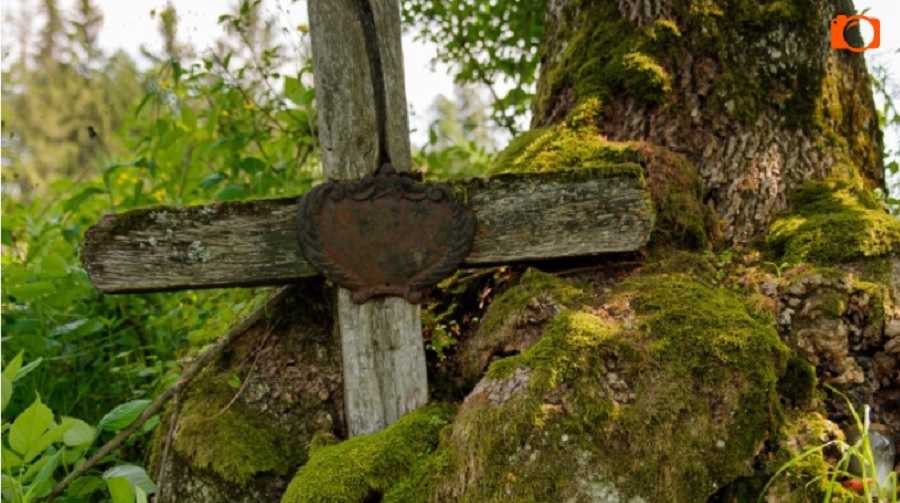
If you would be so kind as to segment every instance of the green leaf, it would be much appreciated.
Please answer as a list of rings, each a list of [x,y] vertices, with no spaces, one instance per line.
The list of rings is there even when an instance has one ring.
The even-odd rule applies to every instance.
[[[103,189],[96,187],[89,187],[87,188],[66,201],[63,205],[63,210],[67,212],[73,212],[78,210],[85,201],[98,194],[106,194]]]
[[[27,469],[21,479],[23,483],[28,483],[43,469],[45,465],[51,461],[53,455],[46,455],[48,456],[43,456],[32,463],[26,467]]]
[[[25,454],[36,444],[51,425],[53,420],[53,414],[49,407],[43,404],[39,396],[32,404],[16,418],[10,430],[9,437],[9,444],[12,449],[20,454]]]
[[[107,478],[106,481],[113,503],[134,503],[135,501],[134,495],[131,484],[127,478],[123,477],[117,477],[113,478]]]
[[[231,183],[224,189],[219,194],[216,199],[220,201],[232,200],[239,199],[245,195],[247,191],[244,185],[233,183]]]
[[[73,497],[82,497],[82,498],[100,490],[105,486],[104,482],[100,477],[92,476],[83,476],[72,481],[67,488],[67,495]]]
[[[10,290],[9,293],[14,296],[17,300],[27,302],[35,300],[41,297],[55,292],[56,290],[55,286],[52,283],[40,281],[42,282],[26,283],[13,286]]]
[[[95,429],[82,420],[67,417],[62,418],[62,424],[71,423],[71,427],[64,433],[63,440],[67,446],[76,447],[89,445],[93,442],[95,434]]]
[[[233,388],[231,389],[236,389],[240,387],[241,383],[241,378],[237,374],[233,374],[230,378],[228,382],[229,387]]]
[[[245,157],[240,161],[238,165],[240,169],[250,174],[254,174],[258,172],[262,171],[266,168],[266,164],[260,159],[256,157]]]
[[[2,383],[2,396],[0,396],[0,411],[4,411],[12,396],[13,390],[12,382],[4,375],[0,375],[0,383]]]
[[[63,258],[55,254],[48,254],[41,260],[41,271],[43,275],[54,277],[63,276],[67,275],[67,263]]]
[[[62,325],[56,327],[51,330],[49,335],[54,338],[63,335],[68,334],[78,329],[84,325],[90,320],[87,319],[78,319]]]
[[[14,242],[12,232],[6,228],[2,228],[0,231],[0,244],[7,246],[13,246]]]
[[[43,465],[35,477],[29,489],[33,500],[39,499],[49,493],[51,489],[53,481],[53,474],[58,466],[63,451],[58,451],[49,458],[45,457],[41,460],[47,460]]]
[[[203,179],[199,184],[200,187],[205,189],[213,187],[228,178],[226,175],[217,172],[210,175]]]
[[[134,114],[136,118],[140,113],[143,108],[148,102],[152,98],[157,94],[155,92],[151,92],[146,94],[136,108]]]
[[[28,451],[22,459],[26,463],[30,461],[45,451],[52,444],[62,441],[64,435],[73,425],[72,423],[64,424],[66,423],[54,426],[41,436],[29,447]]]
[[[13,383],[22,365],[24,355],[24,351],[20,351],[5,367],[2,372],[3,377],[5,377]]]
[[[136,487],[135,489],[136,499],[136,503],[148,503],[148,496],[146,492],[140,487]]]
[[[112,478],[126,478],[130,483],[132,487],[141,489],[147,494],[153,494],[156,490],[156,486],[147,474],[145,470],[139,466],[129,465],[120,465],[109,469],[103,474],[103,478],[108,480]]]
[[[0,491],[1,489],[5,495],[11,492],[15,494],[21,494],[22,492],[21,485],[13,478],[3,473],[0,477]]]
[[[120,431],[132,423],[146,408],[152,400],[142,399],[140,400],[134,400],[118,406],[104,416],[98,424],[98,428],[105,431]]]
[[[197,116],[191,108],[184,107],[181,112],[182,123],[184,124],[189,131],[195,130],[198,122]]]
[[[43,359],[44,358],[40,357],[35,360],[21,367],[13,380],[13,384],[17,382],[23,378],[40,365]]]
[[[4,448],[2,450],[2,465],[6,468],[12,469],[22,465],[22,461],[21,457],[14,452],[8,449]]]

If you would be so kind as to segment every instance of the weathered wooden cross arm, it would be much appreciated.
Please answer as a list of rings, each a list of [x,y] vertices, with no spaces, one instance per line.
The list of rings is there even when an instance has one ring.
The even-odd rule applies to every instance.
[[[150,292],[182,289],[285,284],[319,274],[301,254],[297,229],[297,197],[243,202],[230,202],[183,208],[163,207],[130,211],[124,214],[108,215],[86,232],[81,254],[91,281],[98,290],[109,293]],[[472,267],[513,262],[634,251],[646,244],[652,225],[652,203],[639,175],[624,170],[618,174],[588,168],[579,170],[545,173],[513,174],[451,182],[455,195],[477,215],[473,249],[462,265]]]
[[[335,325],[340,334],[344,381],[344,407],[350,436],[379,431],[428,400],[420,307],[407,301],[420,299],[420,288],[456,266],[473,238],[472,247],[462,266],[471,266],[638,250],[646,241],[652,227],[652,205],[636,165],[619,171],[578,169],[568,172],[510,175],[456,182],[435,192],[401,183],[403,203],[388,203],[388,210],[372,211],[373,205],[353,210],[361,218],[349,227],[339,212],[318,211],[353,191],[350,200],[376,186],[378,192],[390,184],[378,175],[358,185],[364,192],[328,183],[313,189],[313,195],[333,190],[329,199],[312,197],[308,206],[298,204],[298,198],[220,204],[190,208],[156,208],[107,217],[87,232],[82,250],[85,266],[95,287],[109,293],[142,292],[196,288],[282,284],[318,274],[301,252],[302,245],[323,272],[349,271],[329,257],[320,237],[351,236],[351,241],[332,251],[346,260],[373,259],[378,282],[368,293],[398,292],[381,273],[432,256],[429,246],[404,247],[401,241],[412,234],[449,249],[440,261],[411,278],[403,297],[376,297],[359,304],[347,288],[337,289]],[[324,0],[308,2],[323,173],[329,178],[343,181],[359,179],[390,166],[392,181],[411,168],[400,40],[399,0]],[[435,224],[422,198],[426,191],[430,200],[445,206],[433,215],[445,215],[450,194],[474,212],[474,235],[471,216],[454,203],[452,228]],[[357,288],[359,276],[334,274],[341,286]],[[379,192],[378,205],[398,195]],[[303,206],[302,221],[303,242],[297,220]],[[404,258],[395,259],[388,255],[399,251]]]

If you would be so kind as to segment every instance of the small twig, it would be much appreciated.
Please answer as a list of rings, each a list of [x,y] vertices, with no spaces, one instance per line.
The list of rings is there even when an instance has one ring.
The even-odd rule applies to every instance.
[[[64,489],[74,480],[84,474],[103,459],[127,439],[151,417],[159,411],[170,399],[184,389],[202,369],[217,358],[229,346],[265,315],[269,309],[284,300],[293,286],[287,286],[280,289],[261,306],[232,328],[229,332],[195,359],[193,364],[184,372],[179,380],[155,399],[131,425],[101,447],[96,454],[70,473],[60,482],[56,485],[46,497],[44,501],[51,501],[61,494]]]
[[[179,398],[180,394],[176,393],[173,397],[173,401],[172,412],[170,416],[171,420],[167,434],[165,438],[162,453],[159,462],[159,467],[157,473],[157,484],[158,490],[153,501],[160,502],[165,501],[164,495],[165,489],[165,468],[168,458],[170,448],[177,430],[177,421],[179,414],[180,405]]]
[[[245,389],[249,382],[263,348],[272,330],[270,329],[265,333],[264,337],[257,350],[250,368],[245,377],[243,382],[238,390],[225,406],[217,412],[211,416],[201,418],[191,421],[187,419],[182,426],[185,427],[189,425],[194,426],[215,420],[223,414],[234,404]]]
[[[560,276],[596,270],[604,268],[610,265],[610,262],[605,264],[600,264],[569,269],[560,271],[554,272],[554,274]],[[638,261],[623,261],[621,262],[616,262],[612,265],[618,266],[633,265],[639,265],[644,262]]]
[[[493,274],[498,271],[502,267],[493,267],[488,269],[477,272],[460,278],[455,281],[461,283],[474,279],[488,275]]]

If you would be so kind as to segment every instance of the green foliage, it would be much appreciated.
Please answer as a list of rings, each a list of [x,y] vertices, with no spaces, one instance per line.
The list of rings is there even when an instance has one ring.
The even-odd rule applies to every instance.
[[[878,111],[879,126],[884,133],[886,141],[884,157],[889,193],[884,199],[895,216],[900,216],[900,104],[900,83],[891,78],[890,70],[883,60],[876,59],[869,62],[870,76],[877,106],[881,107]],[[900,48],[894,53],[900,56]],[[889,141],[893,137],[893,144]]]
[[[489,152],[495,144],[485,123],[484,105],[476,92],[470,87],[458,87],[457,101],[452,101],[441,95],[434,100],[434,107],[437,117],[430,126],[428,142],[414,156],[414,163],[418,169],[424,170],[429,178],[440,180],[450,178],[471,177],[481,175],[486,172],[493,157]]]
[[[844,399],[853,415],[854,427],[859,433],[859,438],[851,443],[841,438],[825,442],[812,442],[800,450],[794,449],[790,446],[783,447],[791,457],[781,465],[765,486],[759,496],[758,501],[762,501],[770,493],[769,488],[774,486],[774,492],[778,491],[776,482],[787,479],[796,484],[802,484],[807,488],[802,494],[811,496],[801,501],[814,501],[818,499],[824,503],[859,501],[886,503],[898,503],[898,484],[897,473],[891,469],[886,477],[881,481],[876,475],[876,462],[871,443],[871,424],[869,418],[869,406],[864,404],[862,414],[858,414],[850,399],[837,390],[826,385],[830,391],[839,395]],[[839,459],[832,465],[826,464],[824,452],[829,449],[841,452]]]
[[[440,49],[435,59],[452,65],[459,69],[454,78],[457,83],[472,83],[483,84],[491,90],[494,100],[492,104],[494,121],[513,134],[517,134],[516,117],[524,115],[528,110],[533,96],[539,48],[543,31],[547,0],[501,0],[489,2],[472,2],[464,0],[403,0],[403,19],[420,38],[435,43]]]
[[[265,295],[265,290],[207,291],[118,296],[102,295],[93,289],[77,253],[84,231],[107,213],[160,204],[187,205],[227,200],[294,195],[306,190],[319,176],[309,61],[290,71],[279,49],[269,44],[256,4],[242,3],[234,14],[222,17],[233,38],[222,50],[194,60],[172,58],[186,54],[173,39],[155,67],[143,73],[123,53],[108,57],[92,48],[97,12],[84,0],[72,21],[49,0],[43,7],[50,14],[36,58],[24,54],[3,76],[3,146],[2,297],[3,354],[24,354],[30,365],[21,366],[21,359],[8,361],[8,369],[19,365],[14,394],[12,378],[3,377],[4,420],[15,423],[51,417],[51,426],[34,434],[47,435],[70,417],[83,418],[59,440],[55,436],[23,452],[24,441],[17,436],[8,453],[32,459],[13,466],[4,458],[6,474],[22,494],[46,492],[47,485],[89,452],[89,446],[75,450],[69,443],[90,434],[92,444],[108,440],[138,416],[158,392],[179,378],[177,358],[216,339]],[[68,489],[73,501],[95,500],[108,489],[115,503],[147,500],[134,476],[139,466],[79,479]],[[151,433],[160,420],[152,417],[105,465],[121,459],[144,465]],[[79,36],[67,40],[61,35],[72,22]],[[171,6],[160,17],[163,24],[176,15]]]
[[[8,414],[3,414],[2,429],[3,434],[2,451],[3,465],[1,493],[4,501],[15,503],[29,503],[45,497],[59,480],[74,468],[83,463],[90,457],[96,440],[103,430],[116,432],[128,426],[137,417],[135,404],[124,404],[107,414],[108,420],[94,427],[79,419],[63,416],[58,419],[55,413],[38,397],[10,423]],[[142,468],[118,463],[118,459],[110,458],[100,463],[107,466],[114,465],[101,473],[97,467],[75,480],[67,487],[66,495],[74,500],[86,499],[109,492],[113,503],[147,502],[147,495],[155,492],[156,487]],[[23,356],[20,352],[2,371],[4,409],[15,389],[15,383],[36,367],[35,362],[23,366]]]
[[[99,295],[91,286],[76,252],[83,232],[104,214],[157,204],[187,205],[214,201],[297,194],[309,187],[317,177],[313,112],[308,63],[297,72],[281,74],[284,65],[279,50],[257,45],[264,39],[246,34],[254,30],[253,8],[240,5],[237,13],[222,19],[238,33],[236,46],[251,38],[257,43],[245,59],[226,52],[188,63],[170,59],[142,75],[131,65],[126,72],[121,54],[109,58],[92,51],[90,71],[80,76],[80,87],[102,96],[118,96],[125,88],[137,91],[121,97],[121,107],[100,106],[108,126],[81,115],[69,127],[78,129],[73,141],[56,147],[32,142],[70,133],[30,129],[26,119],[50,122],[67,116],[55,113],[15,113],[35,101],[60,110],[63,106],[42,95],[44,85],[53,96],[67,94],[65,73],[41,74],[46,68],[69,71],[70,67],[49,56],[63,51],[62,38],[46,32],[43,67],[32,70],[24,62],[5,76],[17,85],[4,85],[4,160],[11,164],[3,173],[19,174],[19,183],[4,178],[4,188],[20,187],[3,198],[2,244],[4,350],[14,353],[24,349],[29,359],[49,362],[28,375],[21,388],[37,391],[54,410],[95,421],[125,397],[145,400],[176,376],[175,355],[184,350],[189,339],[201,345],[220,335],[260,294],[256,291],[214,291],[120,296]],[[30,153],[38,151],[49,155],[39,173],[42,184],[31,189],[28,164],[40,161]],[[20,392],[8,406],[13,415],[21,412],[34,397]],[[66,18],[52,16],[46,30],[62,30],[52,23],[66,24]],[[80,134],[90,124],[100,136],[92,140]],[[53,160],[70,159],[71,165]]]
[[[460,333],[460,329],[459,325],[453,317],[457,306],[455,303],[438,312],[438,304],[429,304],[424,307],[422,314],[423,334],[427,341],[426,347],[430,350],[435,352],[439,360],[444,360],[446,357],[445,351],[457,344],[457,339]]]

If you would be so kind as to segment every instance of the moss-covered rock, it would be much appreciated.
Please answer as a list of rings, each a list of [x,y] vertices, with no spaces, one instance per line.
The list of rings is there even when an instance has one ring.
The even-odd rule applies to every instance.
[[[774,255],[784,261],[793,263],[806,262],[825,265],[842,263],[866,258],[883,256],[900,252],[900,220],[886,213],[877,199],[869,192],[846,181],[832,179],[806,183],[791,195],[791,213],[775,221],[771,226],[767,241],[769,248]]]
[[[309,461],[297,472],[282,499],[283,503],[317,502],[326,503],[357,503],[365,501],[373,501],[402,478],[412,466],[432,451],[437,444],[440,430],[451,420],[456,408],[446,404],[436,404],[423,407],[399,420],[381,433],[359,436],[337,444],[320,446],[312,452]]]
[[[729,290],[704,286],[683,275],[653,275],[626,282],[601,309],[562,310],[547,325],[540,340],[524,353],[497,361],[468,398],[436,451],[396,489],[387,492],[383,501],[612,501],[615,496],[621,501],[702,502],[720,487],[748,472],[765,439],[778,428],[779,410],[776,383],[785,370],[787,353],[770,322],[747,311],[740,299]]]
[[[206,395],[203,399],[197,398],[186,403],[182,416],[182,427],[174,442],[175,449],[189,460],[197,468],[210,470],[225,480],[238,485],[244,485],[255,475],[265,472],[283,476],[294,463],[290,456],[291,451],[288,432],[277,424],[274,418],[258,411],[254,411],[239,402],[229,405],[226,400],[207,400],[211,395]]]
[[[594,297],[592,293],[572,283],[535,269],[528,269],[515,283],[494,299],[484,316],[476,336],[465,342],[460,352],[461,368],[465,381],[474,384],[481,376],[492,358],[520,353],[535,343],[541,335],[544,325],[563,309],[577,309],[589,303]]]

